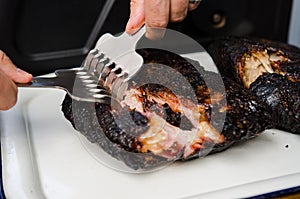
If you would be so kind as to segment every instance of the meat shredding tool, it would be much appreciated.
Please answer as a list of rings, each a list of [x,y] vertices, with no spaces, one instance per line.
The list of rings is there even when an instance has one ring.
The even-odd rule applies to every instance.
[[[131,78],[141,67],[143,63],[143,58],[135,52],[135,48],[138,41],[145,33],[145,26],[138,31],[135,35],[131,35],[124,33],[117,37],[113,36],[108,33],[100,37],[94,49],[91,50],[86,57],[80,68],[74,69],[67,69],[55,70],[55,77],[34,77],[30,83],[24,84],[18,84],[19,87],[46,87],[63,89],[74,99],[82,101],[97,102],[105,103],[110,101],[112,95],[104,87],[112,85],[120,90],[123,86],[125,90],[127,85],[125,82]],[[99,85],[99,81],[103,83],[103,86]]]

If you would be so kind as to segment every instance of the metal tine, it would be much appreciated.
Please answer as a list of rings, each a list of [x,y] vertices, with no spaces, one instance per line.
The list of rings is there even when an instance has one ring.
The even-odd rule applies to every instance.
[[[112,85],[113,81],[117,78],[117,74],[121,73],[123,70],[121,66],[119,65],[115,65],[115,67],[111,69],[111,70],[108,76],[105,80],[105,81],[104,85],[107,86]]]
[[[99,102],[103,102],[108,103],[110,100],[111,96],[110,92],[103,88],[99,88],[99,77],[101,74],[101,70],[103,70],[103,66],[107,64],[109,61],[108,57],[106,56],[97,49],[92,49],[88,54],[82,67],[84,71],[79,71],[78,75],[80,76],[77,76],[83,80],[79,81],[83,88],[84,89],[78,92],[84,92],[83,90],[87,90],[86,97],[87,97],[95,100]]]
[[[100,75],[101,77],[101,72],[103,69],[104,63],[100,60],[99,60],[96,66],[94,71],[95,75],[99,81]]]
[[[90,93],[96,98],[101,98],[107,96],[107,91],[98,87],[99,85],[99,81],[102,81],[104,87],[110,87],[114,90],[118,90],[117,94],[113,90],[110,94],[116,94],[117,98],[122,97],[126,90],[128,86],[126,79],[129,75],[122,67],[113,62],[110,58],[106,56],[105,51],[105,46],[100,45],[100,46],[94,49],[89,52],[83,65],[83,72],[86,72],[87,74],[82,73],[82,78],[88,78],[81,81],[85,86]],[[133,39],[134,45],[138,41],[141,36],[144,35],[145,30],[143,30],[131,37],[127,37],[117,38],[123,40]],[[114,58],[115,54],[111,54],[112,58]],[[135,45],[131,46],[135,48]],[[100,51],[104,50],[103,52]]]
[[[96,94],[109,95],[110,95],[110,92],[104,89],[98,88],[91,88],[93,89],[89,89],[89,91]]]
[[[122,67],[118,66],[114,67],[111,71],[110,67],[111,68],[115,65],[113,62],[112,66],[106,66],[107,71],[110,70],[110,71],[105,80],[103,84],[106,87],[110,87],[111,89],[110,95],[112,96],[112,99],[116,99],[120,101],[122,100],[123,96],[124,96],[128,86],[128,82],[125,82],[124,79],[128,77],[128,74],[122,70]],[[121,90],[118,89],[122,88],[121,89]],[[119,92],[120,91],[122,92]]]
[[[128,86],[128,81],[124,81],[122,78],[121,82],[122,80],[122,84],[120,86],[119,90],[117,94],[118,94],[117,97],[119,99],[123,98],[123,95],[124,97],[126,90],[127,92]],[[127,78],[126,76],[124,79]]]
[[[101,63],[101,59],[104,57],[104,54],[100,52],[97,52],[97,54],[95,54],[90,63],[90,68],[89,66],[88,72],[93,75],[95,75],[96,69],[97,66],[100,61]]]
[[[84,63],[83,68],[84,69],[87,71],[89,71],[91,64],[92,61],[95,55],[99,52],[98,49],[92,49],[88,54],[86,58]]]
[[[111,65],[110,59],[109,58],[104,56],[100,61],[99,59],[98,65],[96,67],[96,71],[98,78],[99,81],[102,77],[102,80],[105,73],[106,75],[105,70],[105,69],[107,65]]]
[[[102,71],[100,73],[99,80],[101,80],[101,79],[105,81],[108,76],[113,68],[115,67],[115,63],[113,62],[107,62],[109,63],[104,64]]]
[[[112,99],[111,98],[110,96],[99,94],[94,94],[93,96],[97,103],[98,102],[105,104],[110,104]]]
[[[116,78],[112,85],[112,90],[111,88],[112,92],[111,93],[112,97],[121,101],[123,97],[124,96],[126,91],[128,88],[128,82],[124,80],[126,77],[125,73],[123,76],[119,77]]]

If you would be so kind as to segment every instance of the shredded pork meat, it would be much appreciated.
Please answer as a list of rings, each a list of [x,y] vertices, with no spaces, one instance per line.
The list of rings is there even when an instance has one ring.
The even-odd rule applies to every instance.
[[[128,106],[130,110],[138,111],[148,118],[149,124],[149,128],[144,133],[140,135],[138,139],[142,144],[141,152],[150,152],[168,158],[173,158],[182,153],[184,158],[192,154],[197,150],[203,148],[206,143],[220,143],[224,141],[224,136],[219,133],[207,120],[203,121],[201,114],[205,112],[204,108],[200,105],[195,104],[189,100],[184,98],[180,99],[172,93],[166,90],[165,92],[155,92],[151,93],[141,89],[132,89],[128,91],[126,96],[121,103],[122,106]],[[162,108],[165,103],[167,103],[173,111],[179,112],[187,118],[194,128],[189,130],[185,130],[166,122],[165,118],[154,111],[149,110],[145,110],[144,105],[145,101],[144,98],[146,95],[147,101],[154,102],[156,106]]]
[[[287,58],[280,52],[273,53],[269,53],[267,52],[269,51],[266,50],[262,51],[255,51],[247,53],[246,52],[242,58],[242,62],[241,64],[238,72],[243,81],[245,88],[249,88],[252,83],[261,75],[264,73],[269,73],[280,72],[278,66],[277,68],[277,63],[280,62],[287,61]]]

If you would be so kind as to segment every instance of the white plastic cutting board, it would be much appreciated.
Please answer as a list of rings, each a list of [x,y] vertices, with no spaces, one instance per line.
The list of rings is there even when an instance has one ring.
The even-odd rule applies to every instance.
[[[175,163],[161,170],[152,173],[142,174],[136,174],[122,173],[111,169],[101,164],[87,152],[79,138],[79,134],[64,117],[60,109],[65,92],[53,89],[39,89],[19,88],[19,101],[13,109],[0,113],[0,125],[4,191],[7,199],[80,199],[85,198],[89,199],[110,198],[150,199],[201,198],[238,198],[255,195],[300,185],[300,136],[276,130],[267,130],[257,138],[235,146],[223,152],[184,163]]]

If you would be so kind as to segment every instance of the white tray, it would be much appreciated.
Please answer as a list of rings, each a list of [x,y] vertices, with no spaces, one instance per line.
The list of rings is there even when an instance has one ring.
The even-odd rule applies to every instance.
[[[38,89],[20,88],[19,93],[19,101],[13,109],[0,113],[0,124],[2,155],[4,192],[8,199],[82,199],[117,198],[170,199],[190,197],[201,198],[238,198],[255,195],[300,185],[300,136],[276,130],[268,130],[256,138],[247,142],[233,147],[226,151],[184,163],[175,163],[161,170],[152,173],[142,174],[126,174],[111,169],[99,163],[84,148],[77,133],[63,116],[61,110],[61,105],[65,92],[53,89]]]

